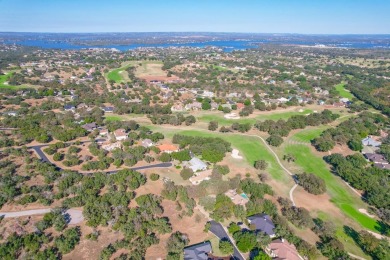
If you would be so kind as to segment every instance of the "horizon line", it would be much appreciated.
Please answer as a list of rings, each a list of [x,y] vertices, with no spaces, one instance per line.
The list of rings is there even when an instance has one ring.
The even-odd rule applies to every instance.
[[[295,33],[291,33],[283,32],[285,33],[271,32],[267,32],[269,33],[263,32],[232,32],[214,31],[216,32],[210,31],[134,31],[110,32],[106,31],[98,32],[52,32],[48,31],[44,32],[44,31],[40,32],[36,31],[0,31],[0,33],[24,33],[47,34],[111,34],[115,33],[119,34],[134,33],[208,33],[213,34],[211,33],[218,34],[218,33],[225,34],[257,34],[270,35],[274,34],[287,35],[312,35],[316,36],[317,35],[321,36],[326,35],[373,35],[390,36],[390,33]]]

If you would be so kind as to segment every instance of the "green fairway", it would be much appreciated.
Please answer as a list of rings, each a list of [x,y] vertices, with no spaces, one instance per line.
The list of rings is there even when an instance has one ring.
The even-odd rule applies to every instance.
[[[105,120],[108,121],[122,121],[122,117],[114,115],[108,115],[110,116],[105,116]]]
[[[6,84],[5,84],[13,73],[14,72],[9,72],[11,73],[8,73],[4,75],[0,75],[0,88],[4,88],[13,89],[19,88],[17,86],[13,86]]]
[[[331,201],[338,207],[348,216],[353,219],[363,227],[376,232],[380,231],[380,227],[376,220],[373,219],[358,211],[359,208],[365,208],[364,204],[358,196],[351,191],[349,187],[338,177],[333,175],[328,169],[326,164],[323,159],[314,155],[308,146],[292,144],[285,147],[285,152],[294,155],[296,159],[295,163],[301,167],[304,172],[313,173],[319,176],[325,181],[329,195],[331,196]]]
[[[230,125],[236,122],[239,123],[249,123],[253,124],[257,122],[257,121],[274,120],[284,119],[285,120],[295,115],[305,115],[313,112],[313,111],[309,109],[305,109],[301,112],[295,111],[285,112],[281,112],[269,113],[261,114],[255,117],[251,118],[229,119],[224,118],[224,114],[222,112],[217,114],[205,114],[198,117],[197,118],[198,121],[205,122],[216,121],[222,126]]]
[[[341,97],[343,98],[347,98],[351,100],[354,96],[348,91],[346,90],[344,86],[346,85],[343,83],[341,83],[337,85],[336,84],[335,88],[338,92]]]
[[[328,128],[329,128],[329,126],[325,126],[323,125],[316,128],[306,129],[299,132],[292,137],[292,140],[309,143],[315,138],[321,135],[322,132]]]
[[[122,68],[118,68],[120,69],[116,69],[108,73],[107,77],[109,81],[110,80],[117,82],[115,83],[120,83],[122,80],[122,76],[119,74],[125,70]]]

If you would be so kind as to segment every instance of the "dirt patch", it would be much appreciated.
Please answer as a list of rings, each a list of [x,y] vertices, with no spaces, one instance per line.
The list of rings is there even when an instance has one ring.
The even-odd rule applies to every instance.
[[[181,218],[176,210],[176,202],[173,201],[163,200],[162,205],[164,209],[164,213],[163,215],[169,218],[172,225],[173,232],[179,231],[187,235],[190,241],[190,244],[195,244],[203,241],[208,238],[208,233],[203,232],[203,229],[207,220],[199,210],[195,209],[192,217],[185,216]],[[146,253],[145,259],[164,259],[167,253],[166,250],[166,244],[169,237],[169,233],[164,235],[160,236],[160,240],[159,244],[151,246]]]
[[[121,232],[112,230],[108,227],[100,227],[97,229],[100,233],[99,237],[97,241],[92,241],[85,238],[86,235],[93,232],[94,228],[81,225],[81,240],[80,242],[71,253],[63,256],[63,260],[84,259],[99,259],[100,254],[103,249],[109,245],[119,240],[123,239],[123,236]]]

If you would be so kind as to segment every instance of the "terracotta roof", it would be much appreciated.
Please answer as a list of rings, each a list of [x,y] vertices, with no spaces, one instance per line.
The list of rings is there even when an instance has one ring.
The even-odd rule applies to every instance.
[[[300,260],[300,258],[296,249],[294,245],[289,243],[285,240],[281,239],[283,240],[277,239],[279,240],[275,240],[271,243],[268,246],[271,251],[272,256],[276,259],[296,260]]]
[[[159,145],[158,148],[161,149],[159,150],[163,152],[166,151],[177,151],[178,149],[178,147],[174,145],[168,144],[161,144],[163,145]]]

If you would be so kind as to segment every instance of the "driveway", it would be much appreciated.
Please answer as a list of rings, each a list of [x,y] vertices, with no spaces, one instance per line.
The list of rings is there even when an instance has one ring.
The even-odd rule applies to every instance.
[[[215,235],[220,239],[228,238],[230,242],[232,242],[234,249],[233,258],[239,260],[245,260],[245,259],[236,247],[235,243],[233,243],[228,234],[225,230],[221,224],[213,220],[212,219],[209,223],[211,224],[210,227],[209,231],[213,233]]]
[[[45,209],[38,209],[22,211],[12,212],[0,212],[0,216],[4,216],[4,218],[14,218],[26,216],[37,215],[42,215],[48,213],[53,209],[51,208],[47,208]],[[65,211],[65,214],[69,215],[68,224],[77,224],[83,221],[84,219],[83,215],[81,210],[74,209],[70,209]]]

